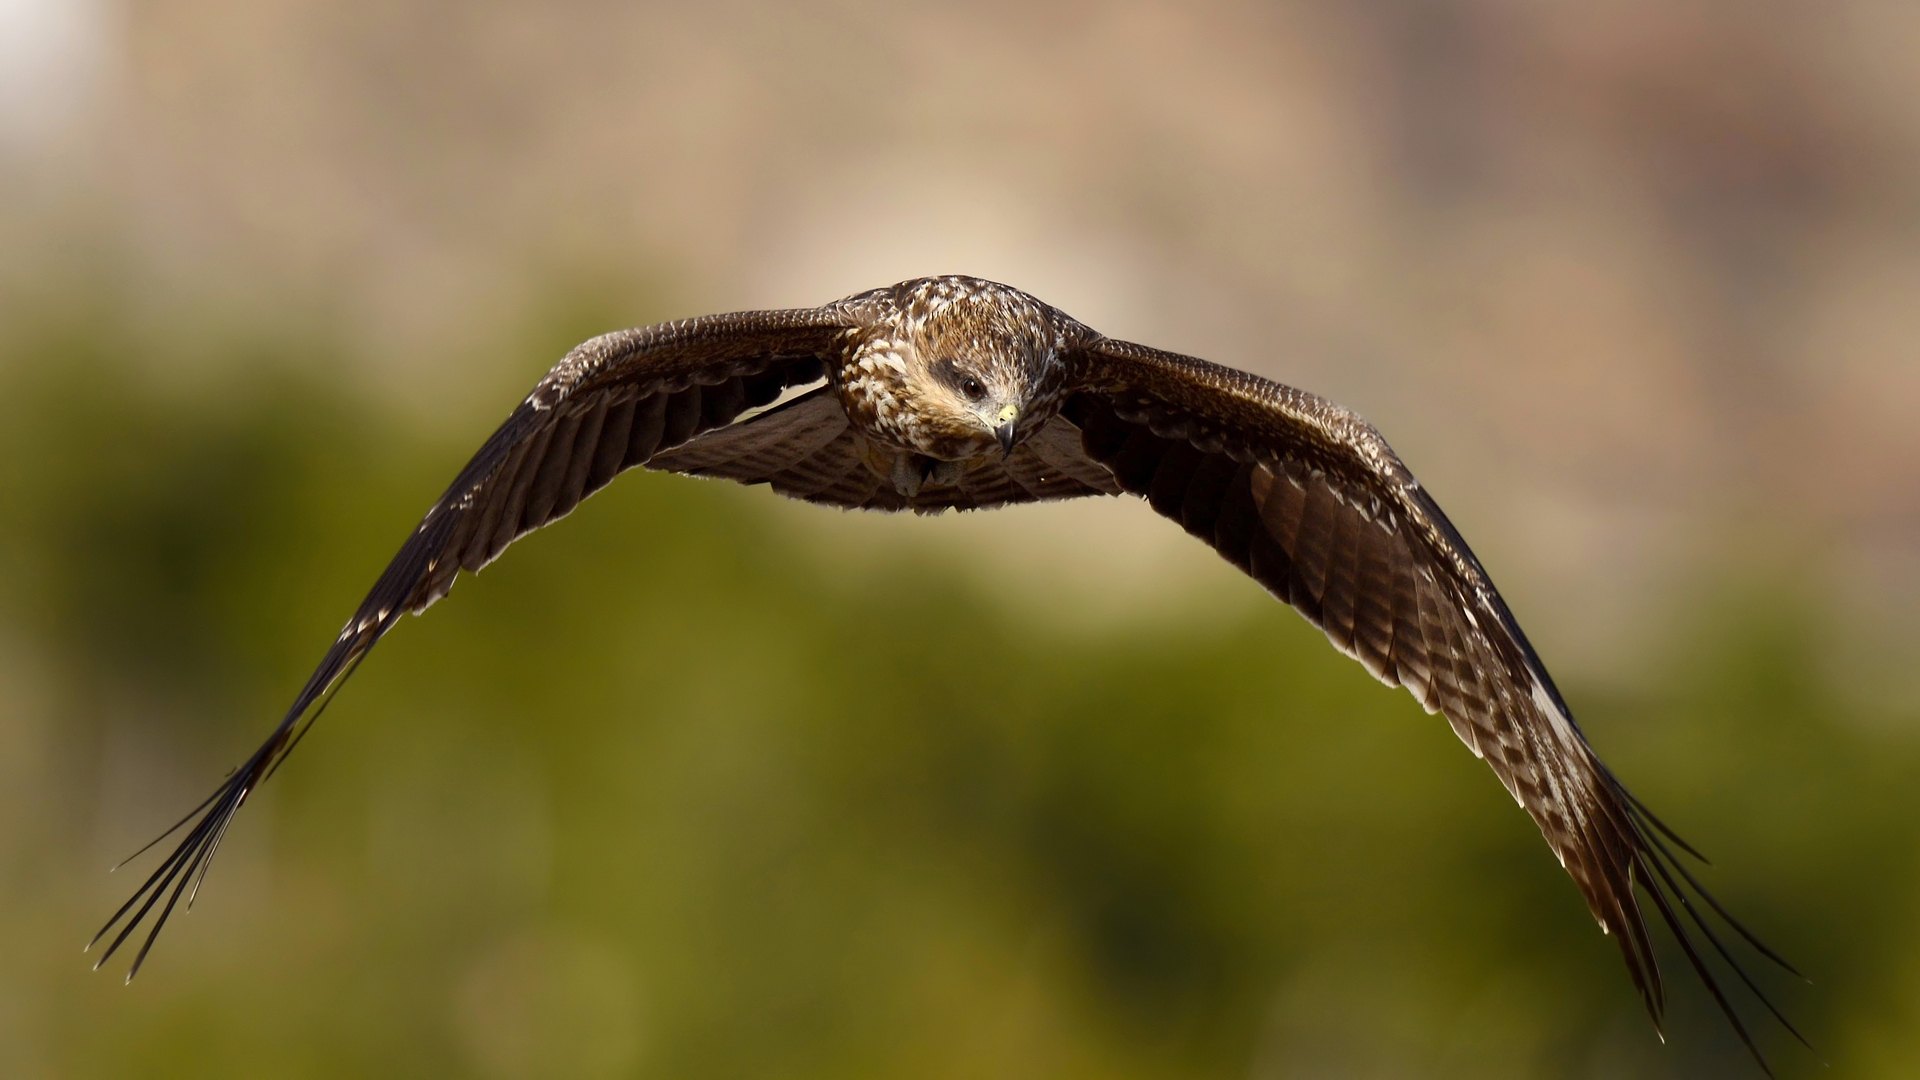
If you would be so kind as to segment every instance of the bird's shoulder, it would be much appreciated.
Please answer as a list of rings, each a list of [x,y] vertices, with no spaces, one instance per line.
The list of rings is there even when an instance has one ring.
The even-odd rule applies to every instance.
[[[1146,425],[1163,436],[1220,440],[1234,456],[1295,463],[1364,476],[1384,488],[1411,493],[1419,485],[1376,427],[1357,412],[1327,398],[1240,369],[1087,331],[1071,345],[1076,389],[1103,397],[1122,421]]]

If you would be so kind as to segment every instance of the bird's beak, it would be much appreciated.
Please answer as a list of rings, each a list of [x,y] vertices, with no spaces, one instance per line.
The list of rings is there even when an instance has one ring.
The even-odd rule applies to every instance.
[[[995,418],[996,422],[993,431],[1005,454],[1009,456],[1015,444],[1018,415],[1018,407],[1011,405],[1004,406]]]

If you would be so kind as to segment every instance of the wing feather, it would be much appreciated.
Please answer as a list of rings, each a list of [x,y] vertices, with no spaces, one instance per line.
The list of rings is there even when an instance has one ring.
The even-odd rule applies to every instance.
[[[670,395],[667,401],[659,446],[664,448],[680,445],[692,437],[698,430],[702,414],[702,386],[692,385]]]
[[[1673,901],[1695,914],[1664,849],[1650,842],[1649,817],[1601,764],[1484,569],[1432,499],[1374,430],[1357,416],[1310,394],[1197,360],[1086,333],[1071,356],[1077,373],[1061,413],[1081,429],[1085,457],[1106,466],[1120,486],[1202,539],[1325,632],[1330,642],[1387,684],[1405,686],[1426,709],[1443,713],[1459,739],[1484,761],[1536,823],[1604,930],[1615,935],[1640,998],[1658,1025],[1665,1007],[1664,987],[1635,886],[1645,891],[1749,1049],[1759,1053],[1675,915]]]
[[[827,387],[820,387],[751,419],[710,433],[679,447],[658,454],[648,464],[649,468],[748,483],[765,482],[767,477],[804,462],[849,429],[845,413],[836,395]]]
[[[507,507],[507,499],[493,497],[484,500],[470,541],[463,551],[461,562],[463,569],[477,572],[498,555],[505,543],[495,544],[495,537],[499,530],[499,523]],[[533,442],[523,441],[512,447],[504,463],[486,483],[494,492],[515,485],[532,452]]]
[[[1306,488],[1301,518],[1296,541],[1294,567],[1305,593],[1317,606],[1313,621],[1324,629],[1326,615],[1324,606],[1336,518],[1334,503],[1326,484],[1317,479]]]
[[[667,395],[656,393],[649,396],[636,405],[635,417],[630,429],[629,441],[622,468],[641,465],[650,459],[663,440],[666,428]]]
[[[1078,453],[1079,432],[1071,423],[1058,419],[1001,460],[981,461],[949,485],[929,483],[910,499],[900,494],[867,463],[870,455],[861,435],[849,425],[836,393],[823,386],[778,407],[731,426],[709,432],[655,458],[648,467],[753,485],[763,483],[790,497],[852,509],[937,511],[975,509],[1118,492],[1105,468],[1087,461]],[[1071,468],[1054,464],[1061,457],[1080,458]]]
[[[631,392],[608,396],[616,402],[609,407],[598,438],[598,444],[591,459],[591,467],[584,489],[584,494],[591,494],[611,481],[622,470],[630,441],[637,405],[637,398]]]
[[[683,443],[701,430],[730,423],[751,400],[770,401],[786,386],[819,381],[828,358],[837,356],[851,324],[841,307],[722,315],[605,335],[576,347],[547,374],[471,460],[419,524],[336,639],[271,735],[197,810],[169,832],[187,829],[184,838],[94,940],[120,927],[98,962],[103,963],[157,910],[127,976],[135,974],[180,898],[201,877],[234,815],[318,716],[328,695],[402,615],[423,610],[449,591],[461,570],[478,571],[517,538],[570,512],[580,500],[623,469],[646,463],[659,449]]]
[[[1391,657],[1394,677],[1431,711],[1432,672],[1424,630],[1421,624],[1416,574],[1403,537],[1396,531],[1392,550],[1387,557],[1393,592],[1392,615],[1394,628]]]
[[[1391,665],[1394,626],[1392,608],[1394,597],[1390,559],[1391,535],[1377,521],[1356,521],[1352,610],[1352,640],[1354,653],[1376,678],[1390,685],[1398,684],[1397,672]]]
[[[599,456],[601,436],[610,404],[611,394],[596,395],[592,403],[581,415],[565,473],[548,512],[539,516],[544,523],[557,520],[571,512],[586,494],[586,484],[595,459]]]
[[[1056,418],[1024,441],[1015,451],[1015,459],[1032,461],[1034,469],[1046,475],[1050,485],[1064,486],[1068,481],[1101,494],[1118,495],[1122,490],[1108,469],[1096,462],[1089,460],[1082,449],[1083,436],[1078,427],[1063,418]]]
[[[584,410],[567,408],[556,427],[552,428],[527,495],[519,525],[523,530],[535,527],[553,517],[561,492],[561,487],[568,472],[575,443],[583,420]]]

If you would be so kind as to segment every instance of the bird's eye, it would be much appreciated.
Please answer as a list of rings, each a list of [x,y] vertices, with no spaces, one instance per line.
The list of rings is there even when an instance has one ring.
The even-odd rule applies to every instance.
[[[986,389],[980,380],[969,375],[960,382],[960,390],[970,399],[977,402],[986,396]]]

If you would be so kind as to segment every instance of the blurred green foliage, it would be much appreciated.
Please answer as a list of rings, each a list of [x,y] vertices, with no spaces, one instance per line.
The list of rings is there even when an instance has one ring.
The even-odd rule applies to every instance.
[[[190,384],[158,378],[110,322],[48,319],[0,331],[0,868],[0,1074],[12,1077],[660,1076],[1563,1077],[1757,1076],[1671,949],[1666,964],[1677,994],[1669,1046],[1655,1042],[1617,957],[1526,818],[1438,720],[1374,682],[1281,605],[1235,606],[1217,621],[1065,631],[988,600],[966,566],[900,548],[823,551],[786,535],[758,492],[645,474],[624,479],[384,642],[287,769],[249,806],[191,915],[176,919],[137,983],[89,972],[77,947],[135,882],[102,870],[172,820],[255,743],[420,512],[487,428],[442,441],[348,390],[328,345],[270,340]],[[1707,880],[1820,984],[1812,990],[1761,972],[1840,1076],[1920,1075],[1920,926],[1915,889],[1920,716],[1867,711],[1820,674],[1821,608],[1762,584],[1727,582],[1690,614],[1693,647],[1637,688],[1565,688],[1602,753],[1664,817],[1721,861]],[[1759,1023],[1783,1075],[1820,1074],[1819,1062]]]

